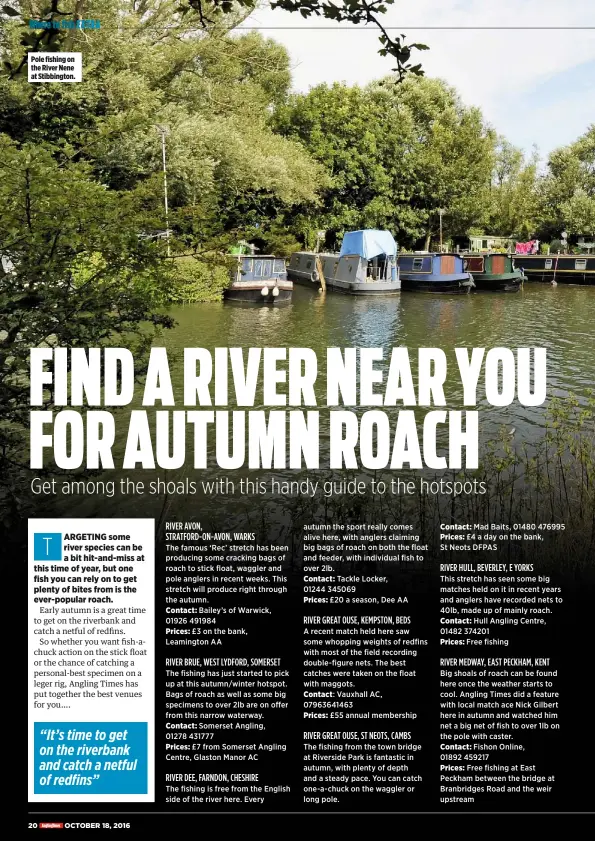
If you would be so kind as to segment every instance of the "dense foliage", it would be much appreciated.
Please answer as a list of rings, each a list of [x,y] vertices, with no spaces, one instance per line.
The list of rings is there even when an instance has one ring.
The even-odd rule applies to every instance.
[[[330,175],[330,184],[322,190],[322,206],[318,208],[299,208],[288,213],[287,222],[311,240],[313,230],[327,229],[330,246],[347,229],[366,227],[389,228],[402,245],[427,244],[439,229],[439,210],[444,210],[444,229],[452,234],[463,234],[482,218],[488,195],[494,158],[495,134],[485,123],[478,108],[466,108],[454,90],[440,80],[409,77],[399,85],[387,79],[364,88],[320,85],[304,95],[293,96],[275,112],[275,125],[285,136],[299,139]]]
[[[8,523],[26,495],[28,403],[27,378],[29,348],[42,345],[81,347],[123,343],[133,348],[140,373],[155,331],[172,323],[164,312],[168,301],[206,299],[219,296],[226,276],[214,263],[240,235],[262,230],[283,209],[297,202],[314,201],[316,185],[325,177],[303,147],[274,133],[268,124],[271,111],[286,97],[290,81],[288,58],[284,48],[253,33],[231,38],[229,32],[243,16],[235,7],[205,32],[194,10],[182,15],[174,3],[158,0],[84,3],[63,1],[59,7],[30,2],[18,4],[22,17],[5,12],[0,41],[4,71],[0,77],[0,369],[0,507]],[[82,51],[85,80],[77,84],[29,84],[24,69],[27,49],[31,47]],[[100,19],[100,30],[60,30],[46,43],[22,21],[67,13]],[[162,235],[165,227],[160,125],[166,129],[173,254],[169,258]],[[46,408],[52,408],[52,394],[48,390]]]
[[[543,180],[541,195],[541,222],[545,234],[558,235],[564,229],[570,234],[591,234],[595,240],[595,123],[576,142],[555,151],[549,156],[547,176]]]

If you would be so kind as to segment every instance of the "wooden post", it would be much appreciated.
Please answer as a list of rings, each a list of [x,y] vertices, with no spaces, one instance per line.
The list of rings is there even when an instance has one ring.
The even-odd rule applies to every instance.
[[[324,292],[326,292],[326,281],[325,279],[321,261],[319,256],[316,254],[316,268],[319,276],[321,289]]]

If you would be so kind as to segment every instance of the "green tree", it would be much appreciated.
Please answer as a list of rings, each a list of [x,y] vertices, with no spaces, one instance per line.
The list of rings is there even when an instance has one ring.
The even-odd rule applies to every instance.
[[[264,222],[295,202],[314,201],[319,168],[299,144],[273,133],[268,124],[271,109],[286,96],[290,81],[288,54],[282,47],[254,33],[236,38],[229,33],[247,11],[236,6],[205,31],[195,11],[184,13],[170,0],[65,1],[48,5],[31,0],[17,6],[24,17],[62,20],[82,16],[100,18],[102,27],[90,34],[73,28],[39,35],[29,30],[20,16],[5,14],[0,39],[4,71],[0,75],[0,156],[2,164],[0,195],[0,256],[4,257],[0,285],[0,383],[2,495],[8,513],[24,496],[26,452],[28,348],[46,344],[74,347],[123,342],[134,350],[140,368],[154,329],[172,324],[170,318],[159,314],[169,300],[207,298],[221,294],[224,274],[218,267],[221,252],[246,228],[264,230]],[[27,51],[33,47],[82,51],[85,80],[75,85],[29,85],[24,72]],[[156,125],[166,125],[170,196],[170,222],[176,236],[171,261],[156,233],[164,228],[161,144]],[[238,211],[243,206],[251,212],[246,223]]]
[[[3,526],[8,529],[27,496],[27,432],[29,417],[27,372],[30,348],[43,346],[88,347],[125,342],[133,351],[139,372],[143,368],[146,351],[154,336],[154,331],[172,325],[169,316],[155,313],[166,300],[168,278],[160,252],[161,246],[138,237],[141,221],[147,218],[134,194],[107,190],[89,177],[89,166],[84,163],[59,163],[50,145],[18,144],[0,134],[0,253],[3,257],[0,279],[0,505]],[[52,393],[48,391],[46,408],[52,407]]]
[[[548,170],[540,185],[541,234],[544,239],[559,235],[564,230],[572,234],[588,234],[595,233],[595,123],[571,145],[554,150],[550,155],[548,161]]]
[[[410,112],[413,120],[413,144],[409,150],[413,158],[414,176],[411,206],[418,213],[419,225],[423,227],[425,249],[429,248],[432,239],[437,239],[440,219],[439,210],[443,210],[443,237],[462,236],[484,215],[487,202],[494,155],[495,133],[486,123],[479,108],[465,106],[454,88],[437,79],[410,79],[393,89],[402,109]]]
[[[331,184],[322,191],[320,208],[301,207],[287,216],[294,230],[306,240],[308,233],[320,228],[329,231],[329,246],[336,235],[349,228],[372,227],[390,228],[404,245],[430,241],[439,229],[439,209],[444,209],[444,235],[462,234],[485,215],[488,202],[495,138],[478,109],[465,107],[452,88],[439,80],[410,76],[397,85],[390,79],[361,88],[342,85],[318,86],[305,95],[295,95],[277,111],[274,120],[275,128],[285,136],[298,138],[330,174]]]
[[[129,190],[144,182],[147,205],[162,205],[161,146],[156,124],[168,126],[167,153],[171,207],[184,209],[177,219],[184,231],[194,233],[202,245],[237,222],[237,214],[228,220],[227,210],[239,196],[244,204],[250,194],[255,208],[274,200],[281,205],[314,199],[318,170],[301,147],[275,135],[267,125],[271,109],[284,98],[290,83],[289,60],[283,47],[254,33],[232,38],[228,31],[241,18],[236,11],[218,21],[207,34],[200,28],[197,13],[179,14],[175,3],[150,0],[146,2],[95,0],[92,13],[101,19],[101,28],[88,37],[84,31],[68,31],[69,47],[83,52],[84,81],[76,85],[30,85],[22,75],[0,79],[0,129],[19,142],[44,140],[53,143],[65,159],[89,160],[95,177],[110,188]],[[27,47],[18,39],[18,23],[4,38],[3,52],[10,67],[18,67]]]
[[[423,75],[421,64],[411,62],[412,52],[429,49],[426,45],[419,43],[407,44],[404,35],[392,36],[383,24],[381,17],[394,0],[283,0],[273,0],[270,8],[299,13],[302,18],[318,17],[336,22],[347,22],[357,25],[371,25],[378,30],[381,47],[378,52],[382,55],[391,57],[396,63],[394,69],[400,80],[407,74]],[[157,5],[148,0],[139,0],[133,6],[144,23],[147,14],[154,17],[167,18],[170,25],[188,16],[195,31],[197,27],[209,32],[221,25],[228,26],[230,19],[249,16],[258,6],[258,0],[165,0]],[[40,3],[33,0],[16,1],[0,8],[0,18],[12,18],[29,11],[31,16],[59,26],[64,18],[78,19],[91,16],[90,8],[94,13],[97,4],[76,0],[71,8],[57,0],[46,0]],[[38,50],[58,47],[61,43],[67,44],[72,40],[58,29],[51,28],[37,32],[22,32],[20,41],[27,49]],[[22,72],[26,61],[22,56],[20,61],[9,68],[12,75]]]
[[[299,13],[304,18],[319,17],[339,23],[343,22],[375,26],[381,45],[378,51],[380,55],[393,57],[396,63],[395,71],[401,80],[407,73],[422,74],[421,64],[411,64],[411,55],[414,50],[428,50],[426,44],[407,44],[404,35],[392,36],[382,23],[381,17],[394,0],[308,0],[273,0],[270,8]],[[194,28],[199,27],[207,32],[223,22],[226,26],[232,15],[247,17],[258,7],[258,0],[168,0],[164,0],[157,10],[160,16],[167,16],[170,22],[175,17],[179,19],[187,15],[192,20]],[[0,9],[0,17],[16,17],[25,9],[29,9],[36,18],[60,24],[63,19],[72,16],[76,21],[89,15],[88,9],[90,5],[83,0],[76,0],[74,8],[70,10],[57,0],[51,0],[44,2],[15,2]],[[23,45],[32,50],[54,48],[68,39],[58,30],[51,29],[34,33],[22,33],[21,38]],[[141,17],[147,12],[155,12],[155,6],[144,0],[140,0],[134,6]],[[23,59],[10,67],[11,74],[23,71],[24,63]]]
[[[514,146],[503,137],[499,137],[496,150],[492,184],[490,194],[490,204],[485,226],[490,233],[502,236],[510,236],[522,238],[536,229],[538,218],[538,194],[537,190],[538,178],[539,156],[536,148],[527,159],[521,149]]]
[[[418,43],[407,44],[404,35],[392,36],[382,24],[381,17],[394,0],[325,0],[273,0],[270,8],[299,13],[303,18],[318,17],[338,23],[347,22],[357,25],[371,25],[379,31],[380,48],[379,53],[384,56],[389,56],[396,61],[395,71],[401,81],[407,73],[422,75],[421,64],[411,64],[412,50],[420,51],[428,49],[426,45]],[[257,6],[257,0],[187,0],[189,6],[198,12],[204,26],[217,19],[218,14],[227,14],[235,5],[253,11]]]
[[[562,203],[560,210],[563,218],[565,227],[568,233],[573,234],[588,234],[595,235],[595,196],[582,188],[577,188],[571,198]]]

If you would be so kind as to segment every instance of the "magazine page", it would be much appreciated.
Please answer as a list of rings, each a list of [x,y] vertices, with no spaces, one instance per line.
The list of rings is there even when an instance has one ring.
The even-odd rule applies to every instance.
[[[28,797],[21,824],[31,830],[189,832],[205,817],[245,817],[250,832],[265,815],[580,815],[593,813],[591,695],[595,541],[595,13],[587,0],[466,3],[400,0],[3,0],[0,11],[0,527],[7,560],[17,569],[17,589],[8,593],[7,621],[20,630],[16,652],[26,690],[17,706],[28,770],[12,782],[17,799]]]

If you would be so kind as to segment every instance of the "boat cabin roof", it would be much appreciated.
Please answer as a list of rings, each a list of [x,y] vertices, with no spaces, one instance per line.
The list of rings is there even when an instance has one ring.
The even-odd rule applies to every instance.
[[[461,252],[450,251],[446,252],[417,251],[413,252],[401,252],[398,257],[430,257],[453,256],[462,258],[468,255]]]
[[[382,255],[395,257],[397,253],[397,245],[391,233],[387,230],[366,229],[345,233],[340,252],[340,257],[346,256],[357,255],[365,259],[369,260]]]
[[[493,250],[495,251],[490,251],[474,252],[470,251],[460,252],[460,256],[465,257],[480,257],[482,258],[494,256],[510,257],[517,256],[508,252],[499,251]]]

